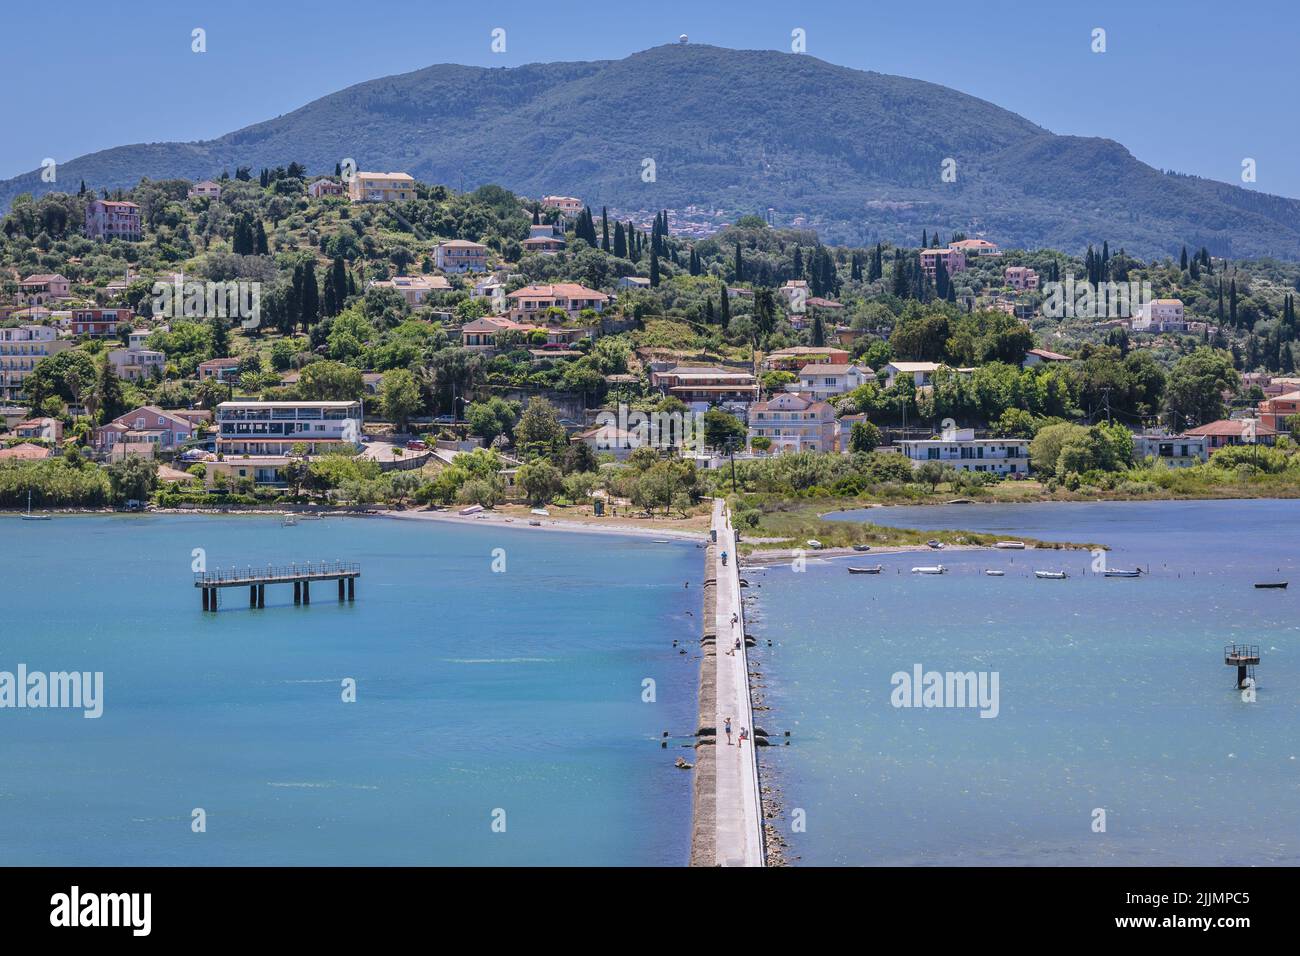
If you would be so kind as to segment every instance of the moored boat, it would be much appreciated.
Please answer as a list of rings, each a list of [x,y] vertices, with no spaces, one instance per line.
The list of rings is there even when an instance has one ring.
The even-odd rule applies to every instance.
[[[1023,541],[1008,540],[996,542],[995,547],[999,549],[1013,549],[1020,550],[1025,549],[1026,545]]]
[[[871,550],[871,546],[862,544],[852,545],[852,550],[856,552],[867,552]]]
[[[1257,583],[1253,586],[1257,589],[1286,589],[1289,582],[1273,582],[1269,583]]]
[[[984,574],[987,576],[1004,576],[1005,574],[1004,570],[994,569],[985,569]]]
[[[931,549],[940,550],[945,547],[944,543],[936,539],[932,539],[927,542],[927,544]]]
[[[942,574],[946,573],[946,567],[942,565],[934,566],[921,566],[912,568],[911,572],[915,574]]]
[[[1136,578],[1141,576],[1144,572],[1139,568],[1137,569],[1106,569],[1102,572],[1105,577],[1122,578]]]
[[[31,510],[31,503],[32,493],[29,488],[27,506],[27,511],[21,515],[21,520],[32,521],[46,521],[51,520],[50,516],[46,514],[34,514]]]
[[[869,574],[876,575],[882,573],[882,564],[870,567],[849,567],[847,571],[851,574]]]
[[[1042,570],[1036,570],[1034,573],[1035,577],[1039,579],[1062,580],[1066,579],[1069,575],[1064,571]]]

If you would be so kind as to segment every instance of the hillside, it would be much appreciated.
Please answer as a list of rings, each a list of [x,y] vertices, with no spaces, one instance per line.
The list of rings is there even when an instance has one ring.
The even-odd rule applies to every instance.
[[[503,70],[442,64],[349,87],[283,116],[205,142],[126,145],[68,161],[59,167],[61,189],[83,180],[94,189],[132,186],[142,178],[205,178],[241,166],[257,168],[297,161],[316,172],[331,172],[342,157],[353,157],[363,169],[405,169],[420,179],[468,189],[491,181],[526,195],[565,193],[627,212],[698,204],[734,216],[774,208],[779,222],[802,215],[829,242],[913,241],[923,228],[987,235],[1007,247],[1053,246],[1073,253],[1102,240],[1142,257],[1174,256],[1184,244],[1222,256],[1300,259],[1300,202],[1147,167],[1112,140],[1058,136],[988,102],[927,82],[840,67],[804,55],[732,50],[693,44],[657,47],[616,61],[536,64]],[[20,193],[49,191],[35,172],[0,183],[0,209]],[[939,164],[948,156],[957,160],[957,182],[942,183]],[[656,182],[641,181],[646,157],[656,163]]]

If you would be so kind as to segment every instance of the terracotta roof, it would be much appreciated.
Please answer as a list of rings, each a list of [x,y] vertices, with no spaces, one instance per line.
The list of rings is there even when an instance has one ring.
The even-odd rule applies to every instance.
[[[49,449],[29,443],[23,443],[4,449],[0,449],[0,460],[42,460],[49,457],[51,453]]]
[[[1276,436],[1276,429],[1269,427],[1254,419],[1230,419],[1221,420],[1187,430],[1185,434],[1189,436],[1236,437],[1243,437],[1249,423],[1253,423],[1255,427],[1255,433],[1257,437]]]

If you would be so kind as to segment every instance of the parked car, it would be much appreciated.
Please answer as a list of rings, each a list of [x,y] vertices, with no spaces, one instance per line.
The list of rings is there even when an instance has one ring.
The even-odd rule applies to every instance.
[[[424,441],[418,440],[408,440],[405,446],[407,449],[421,451],[427,450],[428,446]]]

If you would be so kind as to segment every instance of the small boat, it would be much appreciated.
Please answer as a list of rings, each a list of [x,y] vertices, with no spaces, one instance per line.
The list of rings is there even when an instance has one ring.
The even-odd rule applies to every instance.
[[[818,550],[823,547],[822,543],[816,539],[809,539],[806,543],[807,547],[814,550]]]
[[[928,566],[913,567],[910,571],[914,574],[926,574],[933,575],[946,573],[946,567],[942,565]]]
[[[853,545],[852,550],[856,552],[867,552],[871,550],[871,546],[867,545],[860,544],[858,545]]]
[[[927,542],[927,544],[931,549],[940,550],[945,547],[944,543],[936,539],[932,539]]]
[[[1140,568],[1136,569],[1106,569],[1102,572],[1105,577],[1122,578],[1136,578],[1141,576],[1144,572]]]
[[[1068,575],[1065,571],[1037,570],[1034,573],[1035,577],[1039,579],[1062,580],[1067,579]]]
[[[987,576],[992,576],[997,577],[1005,575],[1005,571],[996,569],[985,569],[984,574]]]
[[[27,512],[21,515],[21,520],[34,521],[46,521],[51,520],[50,516],[45,514],[34,514],[31,510],[31,503],[32,493],[30,489],[28,493]]]
[[[1026,546],[1023,541],[1008,540],[996,542],[995,547],[999,549],[1006,549],[1023,550]]]
[[[660,544],[667,544],[671,543],[671,539],[653,539],[653,543]]]
[[[460,509],[459,515],[466,516],[477,514],[484,510],[482,506],[476,504]]]
[[[847,571],[851,574],[868,574],[877,575],[882,573],[882,565],[877,565],[872,567],[849,567]]]
[[[542,523],[540,520],[533,519],[529,521],[529,526],[540,527]]]
[[[549,511],[545,508],[531,508],[531,514],[543,517],[549,517]]]
[[[296,516],[292,515],[287,515],[283,517],[281,524],[285,527],[290,527],[297,526],[298,520]]]
[[[1257,589],[1286,589],[1289,582],[1275,582],[1271,583],[1257,583],[1253,586]]]

